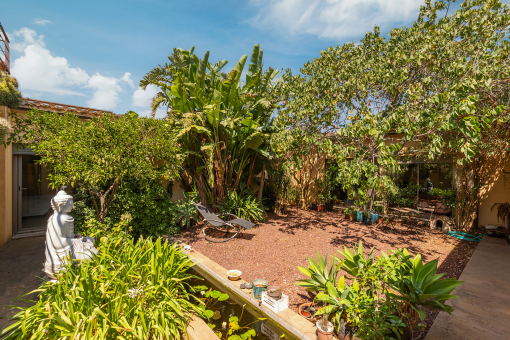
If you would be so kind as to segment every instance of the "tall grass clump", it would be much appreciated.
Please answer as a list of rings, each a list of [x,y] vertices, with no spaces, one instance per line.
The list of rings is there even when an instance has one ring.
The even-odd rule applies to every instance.
[[[190,279],[197,278],[188,271],[194,264],[176,244],[168,244],[163,241],[140,238],[135,244],[131,238],[118,238],[112,242],[102,243],[99,255],[88,261],[68,265],[65,272],[57,274],[57,283],[46,282],[34,292],[38,293],[38,298],[31,307],[15,307],[21,310],[13,317],[14,323],[0,334],[0,338],[8,340],[23,339],[178,339],[184,336],[188,322],[194,313],[202,317],[207,313],[203,303],[192,294],[198,289],[189,285]]]

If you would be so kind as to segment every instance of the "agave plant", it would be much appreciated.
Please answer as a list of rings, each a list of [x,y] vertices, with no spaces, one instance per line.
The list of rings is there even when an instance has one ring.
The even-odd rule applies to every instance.
[[[450,299],[459,297],[451,294],[454,289],[463,283],[455,278],[441,279],[446,273],[437,274],[438,259],[429,262],[424,265],[422,261],[421,255],[418,254],[411,262],[403,265],[401,269],[401,275],[395,280],[388,280],[389,286],[399,294],[388,292],[387,296],[396,300],[404,302],[400,313],[410,313],[411,318],[415,318],[417,313],[422,320],[426,317],[425,311],[421,307],[433,310],[443,311],[451,313],[454,309],[450,306],[443,303]],[[414,312],[410,311],[410,307]]]
[[[336,262],[334,258],[328,270],[327,265],[328,255],[327,253],[324,259],[318,251],[318,262],[316,262],[310,257],[308,257],[309,264],[308,268],[300,267],[296,267],[304,274],[311,278],[298,280],[295,284],[304,288],[309,291],[318,292],[322,292],[326,291],[329,283],[336,287],[338,272],[343,263],[343,261]]]

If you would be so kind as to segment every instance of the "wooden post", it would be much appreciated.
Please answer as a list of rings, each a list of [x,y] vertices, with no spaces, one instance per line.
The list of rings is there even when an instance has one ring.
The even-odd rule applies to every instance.
[[[258,197],[259,201],[262,201],[262,195],[264,183],[265,175],[265,164],[263,164],[263,166],[261,174],[261,178],[259,192]]]

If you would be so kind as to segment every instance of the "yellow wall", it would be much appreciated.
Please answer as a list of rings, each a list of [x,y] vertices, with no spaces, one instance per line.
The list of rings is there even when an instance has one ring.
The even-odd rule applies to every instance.
[[[12,146],[5,147],[0,145],[0,247],[4,246],[11,240],[12,234]],[[4,106],[0,106],[0,117],[4,118],[8,118],[8,109]]]
[[[490,173],[493,178],[489,181],[489,184],[484,186],[480,189],[481,201],[478,211],[478,226],[481,226],[489,224],[496,225],[503,225],[504,221],[500,219],[498,222],[496,207],[491,211],[492,206],[496,203],[510,203],[510,160],[503,163],[505,164],[502,166],[496,166],[496,162],[488,163]]]

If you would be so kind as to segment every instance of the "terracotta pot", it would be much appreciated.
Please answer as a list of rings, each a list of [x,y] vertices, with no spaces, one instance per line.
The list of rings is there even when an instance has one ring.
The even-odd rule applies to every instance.
[[[333,338],[333,329],[329,332],[323,331],[319,326],[319,320],[316,324],[317,328],[317,340],[332,340]],[[332,326],[332,325],[331,322],[329,322],[331,325]]]
[[[355,219],[355,214],[349,214],[349,217],[350,221],[354,221]]]
[[[300,315],[306,318],[309,318],[311,314],[309,310],[311,303],[303,303],[298,307],[298,311],[299,315]],[[306,311],[302,309],[305,307],[306,309]]]

